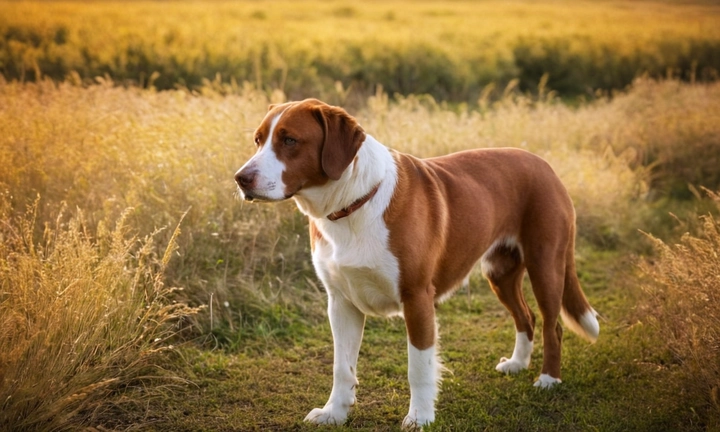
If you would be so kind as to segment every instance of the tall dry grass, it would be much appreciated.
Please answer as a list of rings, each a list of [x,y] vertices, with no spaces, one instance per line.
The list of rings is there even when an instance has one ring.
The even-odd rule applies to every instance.
[[[615,152],[630,151],[633,167],[644,166],[650,170],[650,185],[655,191],[657,196],[668,196],[681,199],[688,199],[694,197],[687,184],[715,189],[720,188],[720,121],[720,86],[683,86],[677,81],[670,80],[659,86],[647,79],[639,79],[633,84],[633,93],[619,95],[612,100],[612,107],[626,118],[613,132],[612,138],[596,142],[601,145],[609,143]]]
[[[174,288],[166,285],[163,274],[176,247],[177,228],[163,254],[159,257],[154,235],[139,238],[129,235],[125,217],[121,217],[113,229],[101,223],[91,231],[81,212],[69,219],[60,213],[54,223],[41,223],[37,218],[39,200],[29,207],[25,215],[15,216],[4,193],[0,198],[0,340],[0,429],[44,431],[69,430],[92,421],[95,416],[116,405],[136,403],[145,398],[162,394],[161,389],[182,379],[163,367],[169,360],[170,340],[182,322],[197,311],[171,300]]]
[[[308,248],[306,222],[290,203],[270,206],[245,204],[235,199],[236,188],[231,175],[252,154],[251,133],[265,114],[268,102],[284,101],[285,95],[278,91],[270,97],[250,86],[234,86],[215,81],[196,93],[182,89],[162,92],[116,86],[104,80],[88,87],[46,81],[32,84],[0,83],[0,166],[0,184],[14,213],[41,196],[37,213],[40,224],[53,223],[59,203],[66,202],[69,209],[81,208],[91,233],[100,223],[111,226],[127,208],[134,208],[125,217],[133,232],[148,234],[160,227],[175,225],[181,214],[187,210],[177,256],[165,271],[169,284],[186,287],[181,296],[193,305],[212,304],[197,323],[206,331],[229,328],[235,344],[242,345],[242,329],[281,329],[302,317],[320,313],[313,306],[321,295],[313,274]],[[640,241],[636,229],[646,227],[649,171],[634,162],[648,131],[643,116],[669,118],[654,126],[653,134],[677,137],[677,152],[719,126],[718,112],[707,109],[720,88],[719,84],[685,84],[674,81],[639,81],[626,93],[572,108],[541,89],[541,97],[528,98],[509,85],[497,103],[481,97],[478,111],[464,106],[449,107],[428,97],[390,97],[384,92],[370,98],[364,108],[352,110],[367,131],[389,146],[421,156],[431,156],[474,147],[519,146],[542,155],[554,166],[576,202],[580,238],[600,247],[633,247]],[[162,245],[169,240],[170,232],[160,232],[157,238]],[[645,116],[632,114],[641,105]],[[672,109],[680,100],[684,110]]]
[[[180,297],[195,305],[212,304],[213,320],[206,311],[198,323],[205,331],[231,324],[234,331],[240,328],[278,327],[278,314],[270,313],[273,305],[304,308],[301,298],[318,295],[306,278],[312,275],[306,240],[305,224],[290,204],[275,206],[245,206],[235,199],[236,189],[232,175],[253,150],[248,144],[257,121],[263,117],[268,105],[267,96],[248,87],[233,88],[234,96],[222,97],[209,87],[201,94],[184,90],[160,92],[135,88],[122,89],[103,79],[99,84],[85,88],[66,83],[57,85],[47,80],[36,84],[0,83],[0,166],[9,167],[0,171],[0,190],[4,191],[13,211],[23,208],[40,194],[41,200],[37,212],[40,223],[53,222],[57,205],[64,201],[69,209],[81,208],[90,231],[102,223],[109,227],[130,207],[125,220],[134,233],[148,234],[160,227],[175,225],[181,214],[187,211],[183,224],[184,235],[177,239],[179,254],[170,263],[165,273],[169,284],[186,287]],[[167,244],[171,233],[165,231],[157,234],[158,243]]]
[[[720,219],[711,215],[702,215],[700,229],[685,234],[677,244],[669,244],[648,234],[657,256],[642,263],[641,268],[649,280],[644,287],[649,296],[650,303],[645,308],[646,319],[659,334],[658,338],[680,364],[685,375],[684,388],[693,396],[700,396],[715,414],[720,416],[720,307]],[[707,191],[710,196],[720,209],[720,194]],[[715,427],[720,426],[716,416]]]

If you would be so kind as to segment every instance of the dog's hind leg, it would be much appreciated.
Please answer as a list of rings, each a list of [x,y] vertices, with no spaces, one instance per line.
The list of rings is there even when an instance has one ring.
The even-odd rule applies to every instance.
[[[533,346],[535,317],[526,302],[522,292],[522,281],[525,268],[522,262],[522,255],[519,244],[503,244],[490,250],[488,254],[484,255],[481,261],[482,270],[489,281],[491,287],[501,302],[511,314],[515,323],[516,333],[515,346],[511,358],[502,358],[496,367],[497,371],[508,374],[514,374],[529,367]]]
[[[562,336],[563,332],[559,322],[559,316],[561,311],[565,272],[565,255],[563,251],[546,245],[528,250],[527,268],[535,297],[543,319],[543,364],[540,377],[535,383],[536,387],[548,388],[561,382],[560,371]]]

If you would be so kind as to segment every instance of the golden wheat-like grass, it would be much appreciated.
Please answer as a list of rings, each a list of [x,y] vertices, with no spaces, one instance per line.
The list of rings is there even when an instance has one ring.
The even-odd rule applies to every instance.
[[[60,214],[55,224],[37,227],[37,200],[23,216],[12,217],[8,203],[4,198],[0,203],[0,320],[0,430],[63,430],[83,424],[118,400],[117,396],[129,388],[144,386],[144,394],[136,392],[129,399],[134,401],[157,393],[153,390],[181,379],[163,368],[167,350],[173,350],[169,342],[181,320],[196,311],[171,301],[170,295],[174,289],[165,285],[163,274],[168,259],[157,257],[153,236],[139,239],[129,235],[125,218],[121,216],[113,230],[100,223],[95,233],[90,231],[81,213],[69,219]],[[175,250],[176,228],[166,250],[168,254]]]
[[[660,334],[659,338],[682,366],[686,376],[685,388],[692,392],[702,394],[707,403],[714,406],[716,413],[720,413],[720,312],[720,219],[711,215],[700,216],[702,223],[698,232],[684,234],[677,244],[669,244],[648,234],[656,252],[657,257],[642,263],[641,268],[650,281],[643,287],[650,297],[650,304],[645,308],[646,318]],[[720,194],[706,191],[715,202],[720,210]]]
[[[66,75],[88,79],[108,73],[117,81],[128,80],[143,85],[153,82],[158,88],[171,89],[178,83],[194,87],[220,73],[225,80],[249,81],[259,88],[279,88],[293,96],[333,96],[335,80],[358,87],[362,97],[378,83],[391,93],[430,93],[437,97],[468,101],[490,81],[504,84],[517,77],[529,91],[544,72],[550,73],[551,87],[573,95],[601,88],[623,88],[635,75],[648,72],[661,77],[669,70],[679,74],[717,77],[717,55],[720,33],[717,23],[720,7],[689,2],[555,1],[412,2],[405,0],[376,2],[274,1],[264,5],[253,1],[113,2],[44,2],[40,1],[0,2],[0,69],[7,78],[36,81],[42,75],[62,80]]]

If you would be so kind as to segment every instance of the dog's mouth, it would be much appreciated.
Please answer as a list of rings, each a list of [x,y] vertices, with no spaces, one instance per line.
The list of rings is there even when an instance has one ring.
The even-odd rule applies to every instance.
[[[283,201],[292,197],[295,194],[286,195],[282,198],[272,198],[257,194],[254,194],[244,190],[240,189],[240,194],[243,200],[249,202],[258,202],[269,203]]]
[[[248,202],[278,202],[282,201],[287,200],[294,197],[303,187],[303,185],[299,185],[298,187],[293,190],[289,192],[286,189],[286,193],[281,197],[276,197],[268,196],[263,194],[264,190],[260,189],[260,190],[253,188],[245,188],[240,185],[237,189],[239,197]]]
[[[262,197],[257,196],[242,188],[238,188],[238,193],[240,197],[241,198],[245,201],[250,202],[257,201],[261,201]]]
[[[245,201],[250,202],[270,202],[275,201],[262,196],[247,193],[243,193],[243,197]]]

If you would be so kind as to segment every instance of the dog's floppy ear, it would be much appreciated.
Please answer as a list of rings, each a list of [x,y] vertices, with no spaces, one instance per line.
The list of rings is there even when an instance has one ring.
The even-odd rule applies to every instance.
[[[331,180],[338,180],[344,171],[350,164],[356,155],[366,136],[364,131],[354,118],[341,108],[323,104],[313,106],[313,114],[324,129],[324,141],[321,154],[321,164],[324,172]]]

